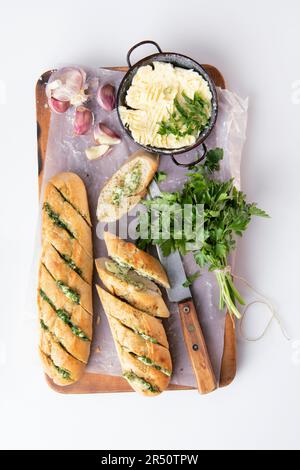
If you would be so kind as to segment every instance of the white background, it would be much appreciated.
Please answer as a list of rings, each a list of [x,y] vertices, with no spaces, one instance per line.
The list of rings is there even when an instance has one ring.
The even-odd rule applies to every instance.
[[[293,103],[293,84],[300,79],[300,4],[297,0],[275,1],[156,0],[96,1],[52,0],[48,2],[3,0],[0,9],[0,151],[1,167],[0,202],[1,206],[0,257],[1,326],[0,333],[0,448],[84,448],[225,449],[300,448],[299,425],[300,345],[294,340],[300,340],[299,281],[299,236],[300,104]],[[31,273],[38,205],[36,132],[34,94],[35,81],[44,70],[67,63],[101,66],[125,64],[125,54],[131,45],[147,37],[157,40],[164,49],[184,53],[203,63],[212,63],[223,72],[229,89],[250,98],[248,136],[243,155],[242,183],[249,200],[255,200],[272,215],[271,220],[255,219],[239,245],[237,271],[272,299],[293,341],[285,341],[275,323],[260,343],[239,342],[239,367],[236,380],[230,387],[203,398],[195,392],[170,392],[152,400],[132,394],[69,396],[54,394],[45,384],[36,352],[35,322],[27,302]],[[267,311],[257,308],[247,326],[249,332],[258,333],[267,319]]]

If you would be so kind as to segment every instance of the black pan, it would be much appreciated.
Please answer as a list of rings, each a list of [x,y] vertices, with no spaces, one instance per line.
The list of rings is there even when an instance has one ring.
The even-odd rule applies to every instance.
[[[200,133],[196,141],[193,145],[175,149],[158,148],[156,147],[140,145],[148,151],[164,155],[169,155],[177,165],[191,167],[191,163],[178,162],[173,155],[183,154],[202,145],[202,156],[192,163],[195,165],[205,158],[207,148],[204,142],[212,130],[216,122],[218,110],[217,94],[213,81],[205,69],[198,63],[192,59],[184,55],[170,52],[162,52],[161,48],[156,42],[149,40],[145,40],[133,46],[127,53],[127,61],[129,68],[119,87],[117,97],[117,109],[120,122],[122,126],[131,139],[134,140],[130,131],[122,122],[119,112],[119,106],[127,106],[126,101],[127,92],[131,85],[133,78],[137,71],[141,66],[152,65],[154,61],[166,62],[182,68],[192,69],[199,73],[208,83],[212,96],[212,112],[208,126]],[[133,51],[138,47],[145,44],[151,44],[155,45],[159,52],[146,57],[132,65],[130,58]]]

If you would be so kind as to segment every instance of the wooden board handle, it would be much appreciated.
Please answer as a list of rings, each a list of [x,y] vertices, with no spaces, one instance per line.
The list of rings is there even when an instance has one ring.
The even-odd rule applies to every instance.
[[[193,368],[197,382],[198,390],[201,394],[206,394],[212,392],[217,388],[217,384],[208,353],[204,338],[198,319],[195,307],[193,301],[190,299],[178,304],[180,317],[185,341],[188,352]]]
[[[224,342],[223,356],[222,359],[219,387],[225,387],[232,383],[236,375],[237,367],[237,360],[236,339],[235,322],[235,318],[227,311],[225,323]]]

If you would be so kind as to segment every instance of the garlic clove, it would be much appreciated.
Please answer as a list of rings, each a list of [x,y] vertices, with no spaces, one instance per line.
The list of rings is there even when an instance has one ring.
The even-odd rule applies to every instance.
[[[105,125],[101,123],[94,125],[94,138],[97,144],[116,145],[120,143],[121,141],[120,137],[114,132]]]
[[[59,114],[65,113],[68,110],[70,106],[70,102],[68,101],[61,101],[52,97],[48,99],[48,104],[51,110]]]
[[[92,126],[94,121],[94,117],[92,111],[86,107],[84,106],[80,106],[76,108],[74,123],[74,133],[77,135],[83,135],[87,133],[90,129]]]
[[[97,91],[96,98],[98,103],[104,110],[108,111],[112,111],[115,107],[116,102],[115,93],[115,88],[112,84],[107,84],[99,87]]]
[[[109,145],[100,145],[98,146],[94,146],[90,147],[85,150],[86,155],[89,160],[94,160],[103,156],[109,151],[110,147]]]

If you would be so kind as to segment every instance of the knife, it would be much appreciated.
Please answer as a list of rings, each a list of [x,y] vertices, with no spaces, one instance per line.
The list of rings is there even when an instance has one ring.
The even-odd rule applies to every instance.
[[[173,252],[167,257],[164,256],[160,247],[156,245],[158,256],[160,261],[167,273],[171,287],[166,291],[170,302],[177,302],[185,343],[197,382],[198,390],[201,394],[206,394],[212,392],[217,388],[217,384],[200,324],[197,315],[195,307],[189,287],[182,286],[187,280],[181,257],[178,251]],[[156,182],[153,180],[149,187],[149,192],[152,199],[159,196],[161,192]]]

